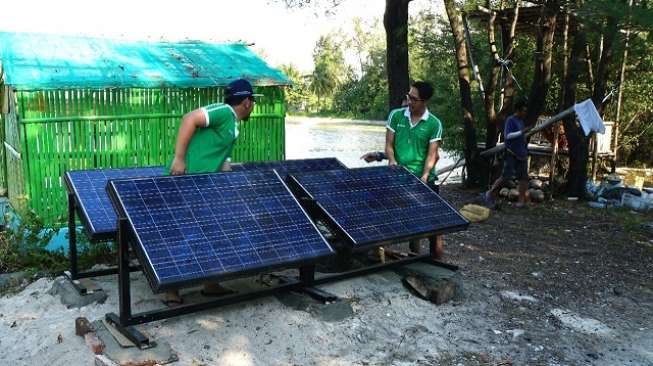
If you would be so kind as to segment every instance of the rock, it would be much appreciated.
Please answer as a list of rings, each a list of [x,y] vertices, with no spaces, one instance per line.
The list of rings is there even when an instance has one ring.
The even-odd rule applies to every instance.
[[[451,300],[461,300],[463,297],[463,288],[462,279],[459,273],[444,268],[423,263],[415,263],[394,270],[402,277],[402,282],[411,292],[419,297],[439,305],[447,302]]]
[[[506,333],[512,334],[512,339],[514,340],[523,335],[526,332],[522,329],[509,329],[511,330],[507,330]]]
[[[529,189],[529,195],[530,199],[534,202],[543,202],[545,197],[544,193],[542,190],[538,189]]]
[[[507,300],[520,302],[524,301],[526,302],[535,303],[539,301],[533,297],[529,295],[523,295],[519,293],[512,291],[502,291],[500,294],[503,299]]]
[[[86,306],[93,303],[103,304],[107,298],[106,292],[101,290],[85,295],[81,295],[73,285],[66,278],[60,277],[54,281],[52,288],[50,289],[48,293],[53,296],[60,296],[62,305],[63,303],[68,308],[78,308]]]
[[[618,287],[615,287],[613,290],[613,291],[616,296],[620,296],[623,295],[623,289]]]
[[[517,189],[515,188],[511,188],[508,195],[509,200],[514,201],[515,201],[518,199],[519,195],[519,193]]]
[[[506,187],[507,188],[503,188],[499,191],[499,195],[504,198],[508,197],[510,190],[510,189]]]
[[[75,334],[78,336],[83,337],[88,333],[92,331],[92,328],[90,322],[84,317],[77,317],[75,321]]]
[[[543,187],[543,183],[541,180],[537,179],[531,179],[529,182],[529,187],[535,189],[542,189]]]

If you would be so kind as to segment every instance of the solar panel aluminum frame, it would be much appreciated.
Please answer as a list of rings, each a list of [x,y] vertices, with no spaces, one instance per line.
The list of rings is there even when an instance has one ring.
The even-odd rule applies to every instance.
[[[321,158],[299,159],[290,159],[275,161],[259,161],[247,162],[235,163],[231,164],[232,170],[236,171],[259,170],[263,170],[260,168],[252,168],[248,166],[253,165],[260,165],[290,162],[307,161],[332,160],[339,165],[338,169],[347,169],[349,168],[345,165],[338,159],[334,157],[330,157],[326,158]],[[322,169],[325,170],[331,170],[329,169]],[[276,170],[275,168],[271,170]]]
[[[171,283],[160,283],[152,267],[147,259],[143,246],[134,230],[134,224],[129,217],[123,208],[121,200],[115,188],[115,183],[121,181],[128,181],[133,179],[118,179],[110,180],[107,186],[107,191],[116,211],[118,215],[118,220],[126,219],[128,223],[128,232],[123,237],[131,243],[131,248],[136,254],[139,261],[142,265],[144,273],[154,293],[159,293],[171,290],[198,285],[208,282],[216,281],[220,281],[249,276],[263,272],[273,271],[282,268],[296,268],[314,265],[317,262],[330,256],[335,255],[335,251],[329,242],[321,233],[304,208],[298,201],[277,171],[273,171],[278,180],[284,187],[303,214],[306,219],[331,251],[329,254],[322,255],[307,259],[303,259],[290,262],[278,263],[230,273],[225,273],[207,277],[178,281]],[[217,173],[208,173],[206,174],[194,174],[196,176],[216,174]],[[228,172],[224,172],[219,174],[229,174]],[[118,237],[121,237],[120,232]]]
[[[375,247],[390,245],[402,242],[426,238],[464,230],[469,226],[469,222],[455,209],[444,199],[441,200],[466,223],[446,228],[441,230],[422,232],[413,235],[393,237],[378,241],[370,242],[357,243],[337,221],[295,177],[291,173],[287,179],[288,184],[291,189],[300,199],[299,201],[305,205],[309,212],[313,212],[317,214],[342,241],[350,245],[352,252],[360,252],[368,250]],[[419,178],[402,166],[401,168],[413,176],[423,185],[439,197],[440,196]],[[354,168],[349,170],[366,169],[372,168]]]
[[[80,220],[85,231],[91,242],[99,242],[112,240],[116,238],[116,231],[106,232],[93,233],[93,231],[89,229],[92,225],[87,213],[84,209],[75,190],[74,186],[68,172],[65,172],[64,177],[64,182],[69,195],[72,195],[74,198],[74,213],[76,213]],[[69,216],[71,213],[69,210]]]
[[[95,243],[116,240],[117,230],[111,231],[95,232],[91,229],[92,227],[91,221],[81,202],[69,171],[66,171],[63,176],[64,184],[68,193],[68,222],[69,262],[70,266],[69,270],[64,272],[64,276],[68,278],[79,293],[83,295],[87,293],[87,289],[78,281],[79,279],[116,274],[118,273],[118,268],[114,267],[98,270],[79,271],[77,259],[77,236],[75,214],[79,218],[83,228],[90,242]],[[141,270],[140,266],[129,266],[130,271]],[[104,169],[88,169],[95,171]]]

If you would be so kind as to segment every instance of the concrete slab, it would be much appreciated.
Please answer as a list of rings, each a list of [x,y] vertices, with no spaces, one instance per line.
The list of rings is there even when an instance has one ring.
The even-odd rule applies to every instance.
[[[178,361],[178,356],[167,342],[159,341],[151,348],[145,350],[141,350],[136,347],[131,347],[125,348],[120,345],[112,335],[105,325],[100,319],[92,323],[98,338],[105,344],[104,356],[119,365],[128,365],[133,366],[159,364],[162,365]]]
[[[103,304],[108,297],[105,291],[100,290],[86,295],[81,295],[72,284],[66,278],[60,277],[55,280],[49,292],[50,295],[56,296],[60,296],[61,302],[63,304],[68,308],[78,308],[86,306],[93,303]]]

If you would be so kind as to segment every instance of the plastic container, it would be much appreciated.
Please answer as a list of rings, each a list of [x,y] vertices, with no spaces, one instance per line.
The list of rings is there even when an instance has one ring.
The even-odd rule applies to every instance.
[[[629,193],[624,193],[622,196],[622,206],[630,208],[636,211],[646,211],[650,209],[650,204],[648,200],[641,197],[636,196]]]

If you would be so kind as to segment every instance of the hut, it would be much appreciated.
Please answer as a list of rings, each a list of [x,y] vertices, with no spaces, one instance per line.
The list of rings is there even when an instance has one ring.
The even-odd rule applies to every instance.
[[[196,108],[223,100],[224,86],[231,80],[242,77],[251,81],[260,97],[249,121],[240,123],[238,139],[233,154],[234,161],[278,160],[284,158],[284,127],[285,119],[284,86],[291,84],[286,76],[268,65],[244,44],[217,44],[195,41],[173,42],[128,41],[75,36],[21,33],[0,33],[0,99],[2,120],[0,131],[3,147],[0,151],[0,193],[8,197],[12,207],[30,209],[48,225],[62,224],[66,215],[66,198],[61,175],[68,170],[117,167],[156,166],[165,165],[173,155],[178,127],[183,115]]]

